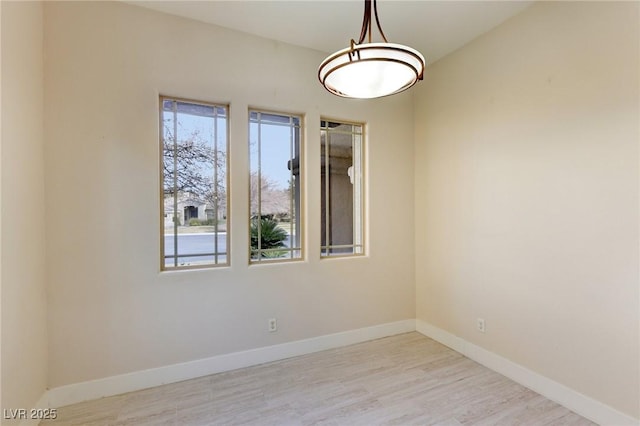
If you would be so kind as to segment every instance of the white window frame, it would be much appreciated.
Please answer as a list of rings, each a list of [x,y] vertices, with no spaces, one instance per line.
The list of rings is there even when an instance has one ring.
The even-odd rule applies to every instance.
[[[293,113],[260,109],[250,107],[248,116],[249,170],[249,210],[250,214],[249,227],[249,264],[253,265],[280,262],[303,261],[305,257],[304,244],[305,239],[304,232],[304,181],[305,177],[304,162],[304,115],[299,113]],[[271,125],[281,125],[290,128],[290,157],[289,166],[291,179],[297,176],[290,201],[291,202],[290,211],[294,212],[295,224],[292,220],[289,235],[295,235],[294,247],[281,248],[288,254],[286,256],[273,258],[263,257],[263,253],[277,252],[281,249],[266,250],[261,248],[260,237],[261,233],[260,228],[261,221],[257,220],[253,211],[252,204],[251,174],[255,172],[252,167],[252,150],[251,143],[257,143],[258,181],[262,181],[262,130],[260,124]],[[256,221],[258,229],[258,257],[254,256],[256,249],[252,248],[251,235],[252,221]],[[288,124],[262,120],[262,115],[268,116],[289,117]],[[262,218],[261,184],[256,189],[258,193],[258,209],[257,216]],[[257,140],[252,142],[252,124],[258,124],[258,131]],[[297,174],[293,171],[297,168]],[[294,124],[296,119],[298,124]]]
[[[229,105],[160,95],[159,99],[160,183],[160,271],[226,267],[231,265],[230,243],[231,239],[231,223],[229,174],[230,164],[229,139]],[[178,227],[180,220],[180,211],[178,207],[178,197],[177,179],[173,180],[174,184],[171,209],[167,211],[165,200],[165,126],[164,122],[165,102],[172,102],[173,123],[171,131],[174,136],[173,172],[177,173],[177,160],[175,154],[177,150],[177,136],[178,131],[177,104],[189,104],[213,109],[213,127],[212,131],[214,144],[213,153],[213,167],[215,171],[213,176],[214,200],[218,198],[219,172],[218,157],[219,149],[217,139],[222,135],[224,139],[224,168],[222,172],[224,176],[224,212],[222,216],[226,218],[225,244],[222,248],[218,244],[220,233],[217,220],[220,212],[220,202],[213,202],[214,232],[213,245],[211,253],[180,253],[178,249]],[[170,234],[165,234],[165,220],[170,214],[173,223],[174,233]],[[213,256],[213,261],[203,261],[179,262],[180,258],[195,258]],[[165,240],[169,235],[173,235],[172,242],[172,254],[167,254]],[[225,124],[224,134],[219,132],[218,125],[218,118],[224,118]],[[173,264],[168,264],[167,258],[173,258]]]
[[[352,121],[320,117],[320,173],[322,193],[320,202],[321,216],[324,220],[321,224],[321,241],[320,254],[322,259],[361,256],[365,255],[366,205],[365,201],[365,140],[366,124]],[[352,235],[351,244],[331,244],[332,239],[331,208],[331,169],[330,148],[332,135],[352,136],[351,144],[352,156],[352,164],[347,171],[350,181],[353,186],[352,197]],[[353,127],[352,131],[334,130],[341,125]]]

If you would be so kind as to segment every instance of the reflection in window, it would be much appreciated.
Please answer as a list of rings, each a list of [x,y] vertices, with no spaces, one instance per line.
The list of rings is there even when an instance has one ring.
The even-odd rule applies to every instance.
[[[256,111],[250,111],[249,124],[250,176],[250,260],[253,263],[273,260],[302,259],[301,226],[301,142],[301,117]]]
[[[227,197],[227,156],[228,134],[227,130],[228,108],[224,106],[160,97],[161,145],[162,153],[161,164],[163,201],[162,208],[161,269],[173,269],[185,267],[197,267],[227,265],[229,241],[227,229],[228,208]]]
[[[364,231],[363,210],[363,166],[362,162],[363,124],[340,123],[326,120],[321,120],[321,256],[325,257],[334,256],[360,255],[364,253],[363,236]]]

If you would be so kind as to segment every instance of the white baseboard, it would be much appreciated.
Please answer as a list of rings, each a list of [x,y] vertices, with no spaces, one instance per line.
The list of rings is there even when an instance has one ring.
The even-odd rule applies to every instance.
[[[416,320],[416,330],[422,334],[435,340],[466,356],[471,359],[558,403],[580,415],[601,425],[636,425],[640,424],[639,420],[629,416],[611,407],[591,398],[496,354],[471,343],[461,338],[421,320]]]
[[[172,365],[63,386],[51,389],[45,395],[49,407],[60,407],[76,403],[129,392],[200,377],[217,373],[260,364],[339,347],[416,330],[416,321],[411,319],[301,340],[239,352],[216,356],[209,358]]]
[[[405,320],[265,347],[157,368],[146,370],[53,388],[45,393],[35,408],[54,408],[94,399],[105,397],[200,377],[217,373],[284,359],[412,331],[416,331],[441,343],[487,367],[601,425],[640,425],[639,421],[609,406],[591,398],[496,354],[421,320]],[[38,424],[24,421],[21,425]]]

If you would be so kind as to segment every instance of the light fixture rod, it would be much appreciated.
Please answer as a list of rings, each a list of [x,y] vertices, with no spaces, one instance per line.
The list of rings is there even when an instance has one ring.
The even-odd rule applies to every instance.
[[[361,32],[358,44],[362,44],[368,33],[368,42],[371,43],[372,41],[372,21],[371,17],[372,7],[372,0],[365,0],[365,7]],[[380,34],[385,43],[389,42],[388,41],[381,27],[378,15],[377,6],[377,0],[373,0],[373,10],[377,27]]]

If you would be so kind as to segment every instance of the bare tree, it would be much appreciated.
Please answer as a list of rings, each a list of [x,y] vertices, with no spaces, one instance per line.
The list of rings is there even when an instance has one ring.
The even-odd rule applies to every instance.
[[[217,150],[201,136],[198,130],[193,131],[186,137],[176,139],[170,127],[166,125],[163,140],[163,173],[164,197],[172,197],[181,194],[188,195],[203,202],[216,203],[222,208],[226,202],[226,151]]]
[[[286,215],[290,213],[291,205],[290,207],[291,194],[289,189],[281,189],[270,177],[262,175],[260,178],[257,172],[252,172],[250,176],[250,186],[251,216],[262,215]],[[260,210],[258,205],[259,200],[260,202]],[[260,196],[260,201],[258,198],[258,192]]]

